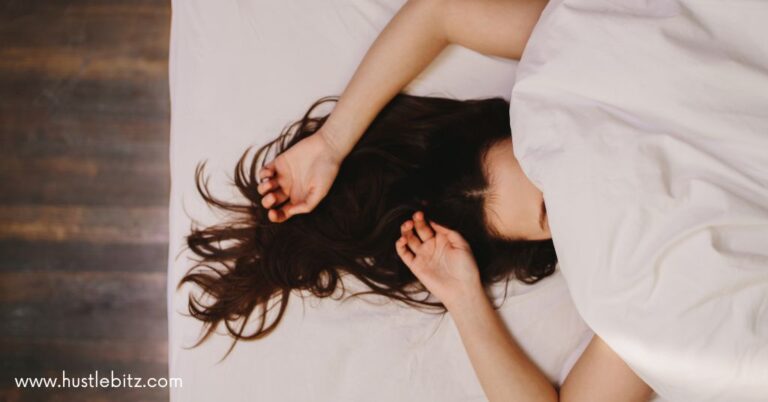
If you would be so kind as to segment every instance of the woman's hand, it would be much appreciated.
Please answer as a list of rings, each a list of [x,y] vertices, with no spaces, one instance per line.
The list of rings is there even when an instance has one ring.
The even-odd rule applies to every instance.
[[[423,212],[416,212],[411,220],[406,221],[401,227],[401,236],[396,243],[396,249],[399,256],[419,280],[447,307],[454,305],[463,298],[483,291],[477,265],[469,245],[460,234],[434,222],[426,222]]]
[[[311,212],[327,194],[338,173],[341,162],[344,156],[334,148],[331,142],[326,139],[322,127],[319,131],[305,138],[278,156],[261,170],[258,175],[261,181],[258,187],[258,191],[262,196],[262,207],[269,209],[268,218],[273,222],[282,222],[297,214]]]

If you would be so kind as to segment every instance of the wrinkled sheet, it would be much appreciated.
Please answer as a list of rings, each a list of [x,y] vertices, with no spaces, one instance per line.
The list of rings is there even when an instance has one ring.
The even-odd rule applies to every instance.
[[[486,400],[449,315],[444,319],[394,304],[374,304],[356,299],[344,301],[292,298],[284,320],[274,333],[262,341],[240,343],[226,360],[219,362],[229,344],[229,337],[216,336],[198,348],[188,349],[199,336],[200,323],[185,316],[188,288],[175,291],[180,278],[192,264],[183,243],[191,223],[190,216],[202,224],[218,223],[224,217],[206,207],[194,188],[194,165],[206,159],[212,194],[234,200],[237,194],[229,184],[236,160],[249,145],[260,145],[273,138],[289,122],[299,118],[316,98],[341,92],[367,48],[403,2],[399,1],[227,1],[175,0],[173,6],[170,58],[170,80],[172,101],[170,231],[168,293],[170,376],[183,378],[183,388],[170,390],[172,401],[479,401]],[[592,335],[575,310],[560,272],[532,287],[512,282],[508,289],[510,296],[500,311],[516,339],[555,384],[561,381]],[[500,96],[509,99],[517,63],[484,56],[455,47],[447,52],[408,88],[413,94],[470,98]],[[354,289],[354,280],[346,284]]]
[[[768,1],[703,1],[629,0],[603,1],[559,0],[548,3],[519,64],[511,104],[514,151],[527,175],[543,191],[561,268],[577,307],[589,326],[623,357],[638,374],[669,401],[768,401],[768,39]]]

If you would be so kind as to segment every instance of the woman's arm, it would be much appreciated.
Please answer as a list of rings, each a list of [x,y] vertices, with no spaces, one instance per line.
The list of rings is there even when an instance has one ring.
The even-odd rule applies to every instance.
[[[479,380],[490,402],[514,401],[531,402],[537,401],[628,402],[646,402],[651,397],[652,391],[599,337],[595,336],[572,370],[559,393],[516,343],[488,298],[480,283],[478,271],[468,245],[459,234],[434,223],[427,223],[420,211],[401,227],[401,237],[395,245],[398,253],[406,264],[429,290],[442,301],[452,316]]]
[[[428,66],[448,44],[457,44],[484,54],[516,59],[520,57],[533,28],[546,4],[546,0],[410,0],[399,10],[370,47],[341,96],[326,124],[327,130],[321,131],[339,155],[346,156],[384,105],[390,100]]]
[[[259,172],[259,178],[263,180],[257,191],[263,195],[262,206],[270,210],[268,215],[271,221],[281,222],[296,214],[309,212],[326,196],[342,162],[383,107],[430,63],[448,44],[458,44],[485,54],[518,59],[547,0],[410,0],[404,5],[383,30],[365,55],[328,119],[317,134],[304,139],[281,155]]]
[[[476,373],[489,401],[522,401],[641,402],[649,401],[653,392],[600,337],[595,336],[568,376],[559,393],[553,387],[512,338],[501,319],[484,293],[478,290],[474,296],[467,297],[448,308],[453,318]]]
[[[494,309],[484,292],[480,288],[447,306],[461,337],[463,343],[478,378],[489,401],[493,402],[508,401],[532,402],[537,401],[558,401],[558,393],[551,383],[527,356],[513,339],[499,315]],[[584,401],[597,402],[594,398]]]
[[[590,343],[570,372],[561,389],[561,401],[635,401],[639,402],[648,401],[654,394],[651,388],[640,378],[630,368],[601,338],[595,335]]]

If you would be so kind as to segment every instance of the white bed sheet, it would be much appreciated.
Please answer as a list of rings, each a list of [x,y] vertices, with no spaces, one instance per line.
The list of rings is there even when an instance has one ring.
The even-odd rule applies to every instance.
[[[187,349],[201,332],[198,322],[185,316],[188,289],[174,290],[181,276],[192,265],[183,243],[190,226],[190,217],[205,224],[217,223],[221,216],[208,209],[195,190],[193,178],[195,164],[207,158],[211,190],[218,196],[237,195],[228,183],[235,162],[247,146],[261,144],[277,135],[285,124],[299,117],[313,101],[322,96],[340,93],[369,45],[403,1],[346,1],[282,0],[278,2],[173,0],[170,70],[172,108],[170,230],[168,291],[170,376],[183,378],[183,388],[171,390],[172,401],[480,401],[485,399],[449,315],[441,319],[396,304],[372,305],[359,300],[344,302],[293,298],[278,329],[263,341],[241,342],[225,361],[217,362],[229,345],[229,337],[217,336],[195,349]],[[515,337],[553,382],[560,382],[592,334],[575,311],[560,272],[532,287],[513,282],[501,313]],[[471,98],[494,96],[509,97],[517,64],[456,48],[449,50],[408,89],[414,94]]]
[[[562,270],[579,311],[588,323],[639,375],[670,401],[725,401],[729,402],[768,401],[768,39],[768,1],[630,0],[604,1],[556,0],[549,3],[533,34],[518,68],[511,106],[514,150],[525,172],[544,192],[551,227]]]

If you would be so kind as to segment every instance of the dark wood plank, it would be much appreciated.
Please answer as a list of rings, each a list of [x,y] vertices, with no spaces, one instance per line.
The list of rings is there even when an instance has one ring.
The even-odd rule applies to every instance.
[[[136,156],[131,158],[99,157],[76,157],[68,155],[41,157],[29,157],[13,155],[5,155],[0,151],[0,204],[65,204],[105,206],[167,206],[170,183],[167,161]]]
[[[47,303],[54,304],[62,311],[77,311],[97,307],[123,308],[128,309],[136,307],[144,308],[155,305],[157,301],[164,301],[165,273],[113,272],[0,272],[0,303]]]
[[[165,273],[167,269],[168,246],[164,243],[139,244],[123,243],[86,243],[78,241],[66,241],[5,239],[0,241],[0,272],[42,272],[46,271],[65,272],[85,272],[89,271],[110,272],[130,272],[145,273],[150,272]]]
[[[141,31],[144,41],[133,44],[138,47],[127,53],[123,47],[117,53],[113,47],[80,49],[71,43],[65,48],[48,45],[42,46],[21,47],[17,46],[0,48],[0,71],[20,79],[38,79],[41,75],[48,78],[85,77],[95,81],[124,80],[137,82],[148,79],[153,80],[161,78],[165,75],[167,67],[165,60],[167,56],[156,48],[156,40],[150,36],[151,32]],[[130,56],[134,52],[141,55]],[[136,30],[140,29],[137,21]],[[100,31],[108,27],[104,25]],[[120,17],[121,21],[126,17]],[[105,21],[105,25],[111,22]],[[121,28],[126,24],[120,24]],[[4,36],[0,31],[0,37]],[[51,26],[47,27],[50,32]]]
[[[167,53],[167,42],[162,41],[169,36],[170,1],[162,0],[64,0],[60,1],[40,0],[24,0],[0,2],[0,40],[5,44],[13,44],[5,47],[50,47],[60,49],[70,49],[78,47],[91,52],[107,50],[126,55],[164,58]]]
[[[128,243],[139,244],[168,243],[168,208],[158,207],[138,207],[132,208],[107,206],[99,207],[61,206],[0,206],[0,239],[16,239],[49,241],[54,240],[77,240],[96,243]]]
[[[167,335],[167,329],[163,324],[166,313],[165,287],[167,282],[163,273],[112,272],[57,272],[25,273],[7,272],[0,274],[0,322],[5,323],[0,330],[0,336],[33,339],[40,337],[55,339],[137,339],[163,341]]]
[[[139,86],[129,81],[90,81],[86,79],[73,77],[63,80],[58,80],[43,78],[31,80],[25,80],[3,73],[0,78],[4,82],[0,88],[0,114],[29,113],[43,113],[49,115],[67,114],[80,118],[96,113],[107,116],[141,118],[161,118],[169,113],[169,105],[167,99],[159,96],[168,91],[167,81],[159,80]]]
[[[118,158],[127,158],[134,157],[162,161],[167,159],[169,140],[168,136],[169,126],[166,116],[157,119],[147,118],[138,119],[126,116],[112,116],[93,113],[84,116],[80,115],[41,113],[32,118],[22,114],[3,113],[0,122],[0,150],[11,151],[21,157],[46,157],[64,155],[75,157],[82,157],[95,155]]]
[[[0,306],[0,316],[4,321],[0,335],[11,338],[31,338],[35,339],[76,338],[92,341],[104,339],[123,340],[142,340],[148,343],[162,342],[167,340],[166,315],[164,310],[131,310],[105,307],[76,311],[64,311],[60,306],[45,304],[33,304],[7,303]],[[165,304],[163,299],[156,302]]]

